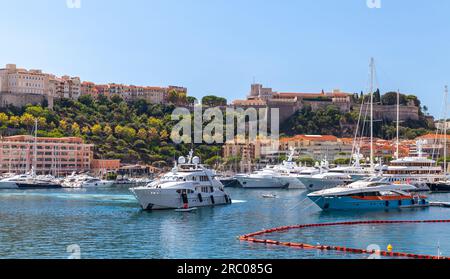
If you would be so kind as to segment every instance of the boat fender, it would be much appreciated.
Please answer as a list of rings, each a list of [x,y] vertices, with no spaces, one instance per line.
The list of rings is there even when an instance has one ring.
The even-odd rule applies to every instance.
[[[198,195],[199,202],[202,203],[203,201],[202,195],[200,192]]]
[[[211,203],[214,204],[215,204],[214,196],[212,195],[210,196],[211,200]]]

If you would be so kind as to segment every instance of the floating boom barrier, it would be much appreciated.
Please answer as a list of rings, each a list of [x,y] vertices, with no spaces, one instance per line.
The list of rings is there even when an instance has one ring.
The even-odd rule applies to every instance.
[[[397,257],[419,259],[450,260],[450,257],[427,255],[387,251],[368,250],[351,248],[347,247],[326,245],[313,245],[304,243],[288,242],[284,242],[267,239],[255,238],[268,234],[278,232],[285,232],[290,230],[317,227],[343,226],[368,225],[377,225],[400,224],[415,224],[420,223],[424,224],[435,223],[450,223],[450,220],[417,220],[415,221],[361,221],[345,222],[310,224],[287,226],[264,230],[244,235],[239,237],[239,240],[248,242],[272,245],[284,246],[303,249],[315,249],[323,251],[328,250],[340,251],[357,254],[375,254],[388,257]]]

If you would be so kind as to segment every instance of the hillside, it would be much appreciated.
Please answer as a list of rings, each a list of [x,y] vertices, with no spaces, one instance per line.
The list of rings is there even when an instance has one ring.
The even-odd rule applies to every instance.
[[[345,113],[340,112],[338,108],[332,105],[325,108],[321,108],[313,111],[310,106],[305,106],[281,125],[280,130],[282,134],[289,136],[297,134],[325,134],[334,135],[340,137],[354,137],[359,115],[359,111],[353,111]],[[428,119],[424,115],[427,110],[426,106],[422,107],[420,101],[415,96],[400,94],[400,105],[406,105],[409,101],[419,108],[419,120],[408,120],[400,122],[400,134],[402,138],[412,139],[427,133],[435,129],[433,123],[429,123]],[[390,139],[396,137],[396,122],[391,120],[375,119],[374,124],[374,135],[379,138]],[[374,96],[374,101],[378,104],[384,106],[392,106],[396,104],[397,98],[395,92],[389,92],[381,96],[378,91]],[[369,97],[361,95],[356,97],[355,104],[361,103],[364,99],[366,103]],[[365,125],[365,131],[369,131],[369,120],[367,117],[366,121],[361,120],[359,128]]]
[[[38,136],[51,137],[75,136],[82,137],[86,142],[95,144],[94,157],[108,159],[120,159],[126,163],[150,163],[156,166],[171,165],[175,157],[187,154],[191,146],[181,145],[175,145],[169,140],[171,128],[174,124],[170,119],[174,105],[152,105],[143,100],[128,103],[118,96],[114,96],[110,99],[102,96],[95,100],[88,95],[82,97],[77,101],[66,99],[58,100],[55,104],[53,111],[39,106],[28,106],[21,108],[10,107],[1,111],[0,116],[0,131],[3,136],[22,134],[31,134],[34,126],[34,119],[38,118]],[[216,158],[221,151],[220,146],[209,146],[205,145],[196,147],[196,154],[201,156],[205,160],[209,158]]]

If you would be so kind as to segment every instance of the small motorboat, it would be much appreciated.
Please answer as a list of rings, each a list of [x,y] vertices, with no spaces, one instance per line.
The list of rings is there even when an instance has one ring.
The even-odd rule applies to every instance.
[[[277,198],[277,195],[273,194],[263,194],[262,197],[265,198],[273,198],[271,199]]]
[[[191,208],[185,208],[175,209],[176,212],[192,212],[197,210],[197,208],[195,207]]]

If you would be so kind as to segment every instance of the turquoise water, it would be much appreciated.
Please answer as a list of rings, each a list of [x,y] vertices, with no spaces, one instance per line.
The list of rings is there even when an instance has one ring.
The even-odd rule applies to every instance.
[[[81,258],[235,258],[267,258],[272,259],[295,258],[303,259],[318,258],[367,258],[367,255],[356,255],[330,251],[305,250],[248,243],[237,240],[237,236],[263,229],[286,225],[354,220],[401,220],[450,219],[450,209],[443,208],[409,209],[374,212],[323,212],[308,200],[305,192],[297,190],[269,191],[278,195],[277,199],[265,199],[260,196],[268,191],[258,190],[227,189],[235,202],[231,205],[200,209],[193,213],[182,213],[171,211],[142,212],[136,201],[127,189],[109,189],[93,190],[80,190],[0,191],[0,258],[68,258],[67,246],[78,245]],[[438,247],[443,255],[450,256],[450,224],[406,224],[408,225],[356,226],[312,228],[269,235],[273,239],[364,248],[374,244],[385,250],[388,244],[393,245],[395,251],[432,254],[437,255]],[[430,195],[431,200],[450,201],[450,194]]]

